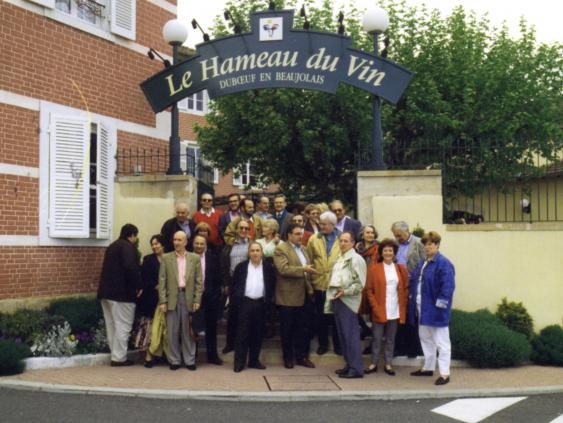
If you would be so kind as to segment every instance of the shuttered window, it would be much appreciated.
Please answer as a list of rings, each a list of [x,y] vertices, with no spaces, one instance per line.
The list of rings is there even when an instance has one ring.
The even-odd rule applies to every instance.
[[[110,21],[111,31],[116,34],[135,41],[136,23],[136,0],[111,0],[111,14]]]
[[[90,136],[90,123],[85,119],[54,116],[51,121],[50,132],[51,137],[50,154],[50,190],[49,213],[49,236],[67,238],[89,238],[89,190],[89,158],[87,154]]]
[[[103,123],[92,123],[84,118],[55,115],[51,117],[50,134],[49,175],[49,236],[53,238],[84,238],[111,239],[111,201],[113,194],[113,184],[111,176],[112,141],[115,137],[115,130]]]

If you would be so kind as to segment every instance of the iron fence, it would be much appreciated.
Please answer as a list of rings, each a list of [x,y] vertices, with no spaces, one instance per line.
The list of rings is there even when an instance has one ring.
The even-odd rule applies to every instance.
[[[406,149],[388,145],[385,151],[384,161],[388,170],[440,169],[442,173],[443,223],[463,224],[527,222],[563,222],[563,154],[547,159],[531,154],[523,157],[512,153],[507,146],[484,148],[480,146],[459,144],[449,147],[440,147],[437,142],[432,146],[413,146]],[[372,150],[358,151],[356,158],[356,167],[365,170],[371,161]]]
[[[168,150],[154,149],[126,148],[118,150],[116,156],[116,176],[140,176],[145,175],[166,174],[169,164],[169,157]],[[180,155],[180,165],[183,174],[193,176],[199,181],[211,187],[214,182],[214,168],[200,158],[196,157],[196,152],[192,149],[188,149]]]

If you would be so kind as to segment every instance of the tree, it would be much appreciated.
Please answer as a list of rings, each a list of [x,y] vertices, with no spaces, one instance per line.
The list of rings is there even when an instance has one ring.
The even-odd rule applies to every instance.
[[[438,11],[407,6],[402,0],[384,0],[381,5],[389,12],[391,25],[386,34],[384,55],[416,73],[398,106],[383,103],[383,118],[385,161],[390,167],[412,167],[445,162],[449,185],[458,193],[470,195],[489,185],[501,186],[517,176],[533,175],[535,156],[553,159],[563,148],[561,108],[562,104],[563,66],[562,45],[537,44],[533,29],[521,21],[521,35],[517,40],[509,38],[507,27],[493,28],[485,17],[481,19],[457,6],[449,17],[443,17]],[[311,91],[281,89],[246,92],[216,99],[207,117],[208,125],[196,127],[203,154],[224,172],[250,161],[253,171],[265,182],[276,182],[285,191],[297,196],[324,199],[336,197],[353,204],[355,189],[356,153],[370,149],[372,120],[370,95],[355,88],[341,85],[335,95]],[[337,32],[337,18],[330,1],[326,0],[318,9],[306,1],[307,15],[313,29]],[[351,5],[346,8],[346,31],[356,48],[371,52],[372,39],[360,28],[361,14]],[[228,5],[235,22],[247,30],[251,11],[264,9],[264,1],[232,0]],[[229,30],[223,21],[216,20],[215,36],[225,35]],[[297,8],[294,0],[284,3],[278,0],[276,8]],[[302,18],[296,15],[295,26],[302,24]]]

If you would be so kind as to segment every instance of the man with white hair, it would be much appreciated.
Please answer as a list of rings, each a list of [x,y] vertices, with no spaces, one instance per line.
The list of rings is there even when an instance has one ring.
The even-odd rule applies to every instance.
[[[410,233],[408,224],[404,221],[396,221],[391,225],[391,230],[399,246],[396,257],[397,263],[406,265],[409,275],[410,275],[420,260],[425,258],[424,248],[420,238]],[[417,328],[407,324],[405,325],[399,325],[395,342],[395,355],[406,355],[411,358],[420,355],[422,352]]]
[[[321,355],[328,352],[328,336],[329,328],[332,324],[332,332],[333,348],[335,353],[340,354],[341,350],[338,334],[334,322],[334,317],[330,314],[324,314],[324,306],[326,299],[326,292],[330,278],[331,271],[340,253],[339,245],[337,238],[340,233],[336,228],[337,218],[333,212],[329,211],[325,211],[320,216],[319,221],[320,231],[309,238],[307,246],[307,250],[313,265],[317,273],[312,275],[312,283],[314,291],[315,317],[315,332],[318,338],[319,345],[317,350],[317,354]]]

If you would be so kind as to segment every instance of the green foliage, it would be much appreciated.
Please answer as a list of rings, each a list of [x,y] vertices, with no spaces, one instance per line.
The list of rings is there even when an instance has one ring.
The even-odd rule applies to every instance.
[[[502,324],[500,320],[487,310],[481,310],[474,312],[467,312],[453,309],[450,321],[450,333],[452,345],[452,358],[467,360],[471,366],[478,367],[495,368],[517,366],[529,359],[531,352],[531,346],[525,336],[510,330]]]
[[[23,372],[25,368],[25,363],[22,359],[29,357],[30,353],[29,349],[25,344],[17,343],[12,340],[0,340],[0,376],[3,376],[19,374]]]
[[[533,350],[531,360],[538,364],[545,365],[563,366],[563,328],[558,325],[551,325],[542,329],[538,335],[532,339],[532,346]]]
[[[533,335],[533,319],[527,311],[522,302],[517,303],[515,302],[508,302],[506,297],[504,297],[499,305],[497,305],[497,309],[495,315],[502,321],[505,326],[514,331],[525,335],[527,339],[531,339]]]
[[[20,309],[11,314],[0,314],[0,335],[5,338],[17,340],[18,339],[25,343],[30,344],[35,334],[44,332],[52,325],[60,322],[60,318],[48,314],[45,310]]]
[[[440,163],[446,159],[448,176],[448,192],[472,195],[486,186],[503,187],[517,175],[523,180],[536,174],[534,159],[535,155],[553,159],[563,146],[563,128],[561,87],[563,83],[563,57],[561,44],[548,45],[536,43],[534,30],[521,21],[520,36],[516,39],[510,38],[507,27],[493,28],[487,18],[480,18],[458,5],[449,16],[442,16],[440,12],[422,7],[409,7],[404,0],[384,0],[379,4],[390,13],[390,27],[386,33],[389,38],[388,58],[415,72],[415,77],[397,107],[383,105],[383,118],[389,154],[388,164],[407,162],[421,153],[434,150],[436,145],[453,148],[445,159],[437,153],[434,162]]]
[[[67,321],[74,332],[89,332],[92,328],[96,327],[100,319],[103,319],[103,313],[99,301],[94,298],[87,298],[80,297],[76,298],[66,298],[53,301],[49,306],[47,310],[50,314],[61,316]]]
[[[412,234],[420,238],[424,235],[425,231],[419,224],[418,222],[416,226],[416,227],[412,229]]]
[[[418,164],[420,155],[429,156],[428,163],[447,163],[448,194],[472,195],[486,186],[503,187],[517,175],[524,181],[535,174],[534,158],[538,156],[552,159],[563,147],[563,123],[561,89],[563,85],[563,57],[561,44],[537,44],[533,30],[523,20],[519,39],[509,38],[507,27],[493,28],[486,18],[479,18],[459,6],[447,17],[425,7],[409,7],[404,0],[383,0],[380,4],[390,14],[390,26],[383,37],[390,41],[385,49],[388,58],[413,71],[416,75],[398,105],[382,105],[385,161],[390,167]],[[352,204],[355,181],[355,153],[371,149],[372,112],[370,96],[357,88],[341,85],[335,95],[295,89],[258,90],[217,98],[207,118],[209,125],[195,128],[203,154],[223,171],[240,167],[250,160],[252,172],[259,181],[279,183],[283,191],[319,199],[338,197]],[[306,0],[305,5],[312,30],[337,32],[337,11],[328,0],[317,6]],[[345,27],[354,47],[372,52],[374,40],[361,29],[361,11],[347,5]],[[249,30],[249,16],[252,11],[265,9],[266,3],[258,0],[231,0],[226,4],[235,21],[244,31]],[[217,18],[214,33],[217,37],[232,33],[232,24]],[[276,0],[276,9],[300,9],[302,2]],[[453,148],[447,157],[435,152],[437,147]],[[294,26],[300,29],[303,18],[296,15]]]

